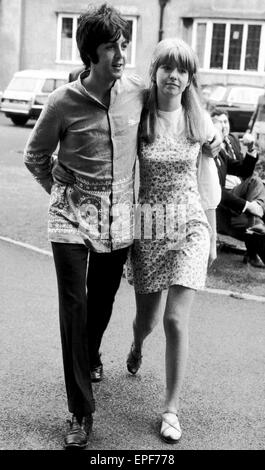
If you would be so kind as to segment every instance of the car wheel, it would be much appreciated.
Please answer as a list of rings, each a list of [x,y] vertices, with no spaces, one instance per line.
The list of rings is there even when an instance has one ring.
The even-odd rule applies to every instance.
[[[11,117],[12,122],[16,125],[20,125],[21,126],[25,125],[28,120],[28,117],[24,116],[21,116],[15,115]]]

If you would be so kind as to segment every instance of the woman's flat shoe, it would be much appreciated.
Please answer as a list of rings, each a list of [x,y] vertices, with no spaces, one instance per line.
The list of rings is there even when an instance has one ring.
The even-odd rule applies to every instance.
[[[171,412],[166,412],[162,414],[162,421],[160,433],[161,438],[168,443],[172,443],[173,444],[177,442],[178,442],[181,437],[182,433],[177,415]]]
[[[140,367],[142,362],[142,357],[141,353],[137,352],[134,347],[134,343],[133,345],[132,343],[130,351],[127,358],[127,368],[130,373],[134,375],[136,374]]]

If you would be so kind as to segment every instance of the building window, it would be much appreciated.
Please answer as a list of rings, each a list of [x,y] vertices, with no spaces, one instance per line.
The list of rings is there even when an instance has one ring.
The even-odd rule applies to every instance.
[[[58,14],[57,33],[57,48],[56,61],[63,63],[80,64],[82,63],[80,58],[78,49],[76,43],[76,32],[78,24],[79,14]],[[124,15],[128,21],[131,29],[131,42],[129,43],[127,57],[127,67],[135,67],[136,48],[137,32],[137,18],[133,16],[128,16]]]
[[[249,25],[248,30],[248,35],[246,49],[245,61],[245,65],[244,69],[247,70],[257,70],[258,66],[259,52],[260,41],[261,35],[261,25]]]
[[[242,50],[243,25],[241,24],[231,24],[230,29],[229,49],[228,56],[228,64],[227,68],[230,70],[240,70],[240,61]]]
[[[265,59],[263,42],[265,37],[265,23],[249,22],[245,22],[234,20],[227,21],[221,20],[195,20],[193,28],[193,37],[192,44],[197,53],[199,59],[200,67],[205,70],[237,71],[241,72],[245,71],[264,72],[265,68]]]
[[[212,39],[211,48],[211,55],[210,68],[223,68],[224,51],[225,33],[225,25],[223,24],[214,24],[213,27]]]
[[[197,52],[199,60],[200,65],[203,66],[204,60],[205,47],[206,31],[206,24],[204,23],[198,23],[197,26],[197,45],[196,43],[197,48]]]

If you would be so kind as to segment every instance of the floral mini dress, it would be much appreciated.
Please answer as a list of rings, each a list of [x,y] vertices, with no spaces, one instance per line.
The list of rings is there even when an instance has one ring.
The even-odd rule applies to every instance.
[[[129,283],[134,285],[136,292],[141,293],[151,293],[166,289],[173,285],[180,285],[193,289],[201,289],[205,286],[210,243],[210,227],[203,209],[197,183],[197,161],[200,148],[200,144],[191,142],[180,133],[177,137],[169,131],[161,132],[152,144],[142,143],[139,160],[140,170],[140,184],[138,200],[138,205],[135,212],[135,240],[133,245],[130,249],[127,266],[127,276]],[[176,120],[176,112],[169,114],[170,119]]]

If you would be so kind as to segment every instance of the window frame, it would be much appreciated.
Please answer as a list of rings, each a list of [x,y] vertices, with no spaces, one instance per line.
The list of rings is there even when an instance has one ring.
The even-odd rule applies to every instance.
[[[80,14],[74,13],[59,13],[57,20],[57,34],[56,57],[56,63],[65,64],[78,65],[82,64],[81,58],[80,60],[79,55],[78,49],[76,43],[76,39],[77,21]],[[71,60],[61,59],[61,48],[62,30],[63,18],[70,18],[73,20],[72,39],[72,51]],[[136,64],[136,55],[137,33],[138,17],[133,15],[126,15],[126,14],[122,16],[132,23],[132,27],[131,50],[131,61],[126,64],[126,68],[135,68]]]
[[[206,24],[205,42],[206,46],[204,52],[203,65],[200,66],[200,71],[221,74],[225,73],[232,74],[247,74],[256,75],[265,74],[265,22],[261,21],[230,19],[219,19],[196,18],[193,23],[192,34],[192,46],[196,52],[197,48],[197,30],[198,24]],[[248,31],[248,27],[253,25],[261,26],[260,42],[259,47],[258,66],[256,70],[244,70],[246,55],[247,37]],[[223,66],[221,69],[215,68],[210,68],[210,64],[212,43],[213,25],[216,24],[226,24],[224,46],[224,55]],[[240,68],[238,69],[227,69],[228,62],[231,25],[235,24],[243,25],[243,30],[241,47]]]

